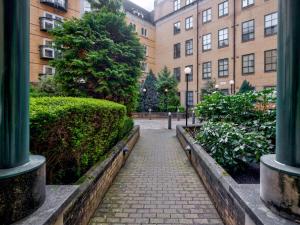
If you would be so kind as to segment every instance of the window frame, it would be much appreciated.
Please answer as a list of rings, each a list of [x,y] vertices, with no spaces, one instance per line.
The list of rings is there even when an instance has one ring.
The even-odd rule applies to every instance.
[[[202,79],[205,80],[210,80],[212,77],[212,61],[206,61],[208,62],[203,62],[202,65]],[[205,65],[207,64],[211,65],[207,67],[203,66]],[[205,76],[205,74],[210,74],[209,76]],[[204,71],[207,70],[210,69],[210,71]]]
[[[276,49],[272,49],[264,51],[264,70],[266,73],[275,72],[277,71],[278,61],[278,50]],[[271,52],[272,56],[268,58],[271,58],[271,63],[267,63],[267,53],[270,52]],[[269,71],[267,68],[268,65],[271,65],[271,69]],[[276,56],[273,55],[274,50],[276,52]],[[273,60],[275,57],[276,61],[274,63]],[[275,69],[273,69],[273,65],[275,64]]]
[[[268,14],[264,16],[264,33],[265,37],[267,37],[275,35],[278,33],[278,12],[274,12],[269,14]],[[273,26],[267,27],[266,24],[268,22],[270,21],[266,21],[266,18],[269,16],[275,15],[273,14],[277,14],[276,26]],[[267,34],[267,29],[270,29],[270,27],[273,32],[269,34]],[[271,21],[271,26],[274,19],[271,18],[270,23]],[[274,29],[275,31],[275,32],[273,31]]]
[[[187,105],[189,108],[194,106],[194,91],[187,91]],[[191,103],[193,104],[190,104]]]
[[[227,0],[224,1],[218,4],[218,17],[221,18],[229,15],[229,1]],[[227,4],[227,13],[224,13],[225,9],[225,7],[223,6],[223,8],[221,10],[223,10],[223,13],[225,14],[220,15],[220,5],[221,6],[225,4],[226,2]]]
[[[229,58],[222,58],[224,59],[219,59],[218,62],[218,78],[225,78],[229,76]],[[227,74],[225,75],[220,75],[221,73],[225,73],[227,70]],[[227,68],[225,71],[224,67],[225,69],[226,64],[224,62],[227,62]],[[222,64],[224,65],[220,65],[221,61],[222,62],[224,63]],[[221,71],[220,68],[222,66],[223,68]]]
[[[185,18],[185,30],[189,30],[193,29],[193,16],[188,16],[190,17]],[[190,26],[187,26],[188,25]]]
[[[180,58],[181,56],[181,43],[177,43],[173,45],[173,58],[176,59]],[[176,46],[180,46],[179,47],[176,52]]]
[[[241,0],[241,3],[242,9],[245,9],[255,5],[255,0]],[[247,1],[247,5],[244,6],[244,1]],[[253,1],[253,3],[249,4],[250,1]]]
[[[218,48],[224,48],[229,46],[229,29],[230,28],[226,27],[224,28],[223,28],[219,30],[218,31]],[[221,40],[220,37],[220,32],[225,30],[226,30],[227,30],[227,39],[225,39]],[[220,43],[221,41],[226,43],[224,44],[226,45],[222,45],[221,47]],[[225,36],[225,34],[224,32],[222,36]],[[226,42],[227,40],[227,44]]]
[[[202,36],[202,51],[205,52],[212,50],[212,35],[213,34],[209,33]],[[205,37],[208,36],[210,37],[209,41],[210,39],[210,42],[205,44],[204,41],[205,43]],[[210,48],[205,49],[205,46],[210,46]]]
[[[212,21],[212,8],[208,8],[208,9],[202,11],[202,23],[204,24],[208,23]],[[208,18],[209,16],[210,14],[210,18],[209,20],[204,21],[204,17],[205,18]],[[211,13],[206,15],[206,17],[204,15],[204,13],[208,12],[209,10],[210,12]]]
[[[242,29],[241,27],[242,35],[242,42],[247,42],[255,40],[255,19],[253,19],[243,22],[242,23]],[[253,22],[253,26],[250,26],[247,27],[248,31],[247,33],[244,33],[244,24],[247,24],[251,22]],[[253,38],[246,39],[244,38],[246,34],[247,35],[248,35],[252,34],[253,33]],[[253,32],[250,32],[249,33],[250,27],[253,27]]]
[[[190,40],[186,40],[185,43],[185,54],[186,56],[190,56],[193,55],[193,39],[188,39]],[[189,46],[187,45],[190,44]],[[189,47],[191,48],[188,48]]]
[[[181,0],[174,0],[173,3],[173,7],[174,11],[176,11],[180,10],[181,6]]]
[[[182,81],[181,80],[181,67],[175,67],[177,68],[173,68],[173,75],[178,82]],[[177,73],[178,72],[180,73]]]
[[[255,74],[255,53],[249,53],[251,54],[242,55],[242,75],[245,75],[243,76],[248,75]],[[248,57],[250,56],[253,55],[253,71],[251,72],[244,72],[244,68],[248,68],[249,70],[250,66],[244,66],[244,57]],[[248,59],[248,63],[249,65],[249,61]]]
[[[173,34],[176,35],[180,33],[181,33],[181,23],[182,22],[178,21],[177,22],[173,24]],[[179,25],[179,28],[175,26],[178,25]]]

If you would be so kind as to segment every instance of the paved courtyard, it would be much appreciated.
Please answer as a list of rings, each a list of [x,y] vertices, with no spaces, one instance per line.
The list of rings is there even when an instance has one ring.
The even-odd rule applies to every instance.
[[[144,121],[138,121],[137,123],[142,125],[141,137],[123,169],[122,169],[90,222],[90,225],[127,224],[175,224],[222,225],[222,222],[199,178],[192,167],[176,138],[174,130],[170,131],[164,128],[164,121],[154,121],[150,124]],[[146,129],[150,126],[153,129]]]

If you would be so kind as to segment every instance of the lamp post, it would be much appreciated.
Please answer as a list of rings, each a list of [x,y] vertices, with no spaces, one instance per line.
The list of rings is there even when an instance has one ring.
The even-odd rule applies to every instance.
[[[36,210],[45,201],[45,158],[41,156],[31,156],[29,150],[29,21],[30,17],[29,12],[29,0],[0,0],[0,200],[0,220],[2,224],[11,224],[27,216]]]
[[[145,101],[147,90],[146,88],[143,88],[142,93],[143,91],[143,111],[146,112],[145,105]]]
[[[221,85],[216,84],[218,85],[215,85],[215,89],[217,89],[218,90],[220,86]]]
[[[189,76],[191,73],[192,72],[190,67],[186,67],[184,71],[184,72],[186,76],[186,128],[188,125],[188,107],[189,109],[188,103],[188,99],[189,87],[188,82],[189,84]]]
[[[234,86],[235,82],[234,80],[230,80],[229,83],[231,86],[231,95],[235,94]]]
[[[168,112],[168,90],[167,87],[164,91],[165,95],[165,104],[166,112]]]
[[[300,65],[298,61],[300,53],[299,43],[300,29],[300,22],[295,18],[298,16],[300,8],[300,0],[279,0],[279,7],[278,56],[277,89],[277,114],[276,149],[276,155],[266,155],[261,158],[260,187],[260,197],[268,207],[276,213],[295,221],[299,221],[300,217],[300,208],[299,204],[300,188],[300,95]]]

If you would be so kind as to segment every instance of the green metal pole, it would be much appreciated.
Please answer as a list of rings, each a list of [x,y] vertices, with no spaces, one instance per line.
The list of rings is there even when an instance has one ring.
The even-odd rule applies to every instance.
[[[300,0],[279,0],[279,21],[278,44],[278,79],[277,122],[277,139],[276,160],[281,163],[291,166],[300,167],[300,21],[298,18],[300,10]]]
[[[0,0],[0,169],[6,169],[19,166],[29,162],[29,0]]]

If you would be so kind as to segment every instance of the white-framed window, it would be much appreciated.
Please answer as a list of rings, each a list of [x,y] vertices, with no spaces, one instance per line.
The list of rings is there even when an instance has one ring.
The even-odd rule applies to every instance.
[[[203,51],[207,51],[212,49],[212,45],[211,36],[213,35],[209,34],[205,34],[207,35],[203,35],[202,42],[202,47]]]
[[[186,0],[186,5],[188,5],[194,2],[194,0]]]
[[[185,29],[188,30],[193,28],[193,17],[191,16],[185,19]]]
[[[43,65],[43,75],[54,75],[55,73],[55,68],[48,65]]]
[[[91,8],[91,4],[86,0],[84,2],[84,12],[90,12],[93,10]]]
[[[41,46],[41,56],[42,58],[53,59],[55,58],[55,51],[53,45],[53,41],[50,39],[43,39],[43,46]]]
[[[180,1],[182,0],[174,0],[174,11],[176,11],[180,9],[181,8]]]
[[[219,17],[225,16],[229,14],[229,5],[228,0],[227,0],[223,2],[218,5],[218,9]]]
[[[272,13],[265,16],[265,36],[270,36],[276,34],[277,34],[278,30],[278,13],[276,12],[274,13]]]
[[[255,0],[242,0],[242,7],[244,8],[255,4]]]
[[[208,9],[203,11],[202,14],[202,22],[205,23],[210,22],[212,19],[212,9],[210,8]]]
[[[229,44],[229,29],[227,28],[225,28],[218,31],[218,44],[219,48],[227,47]]]

